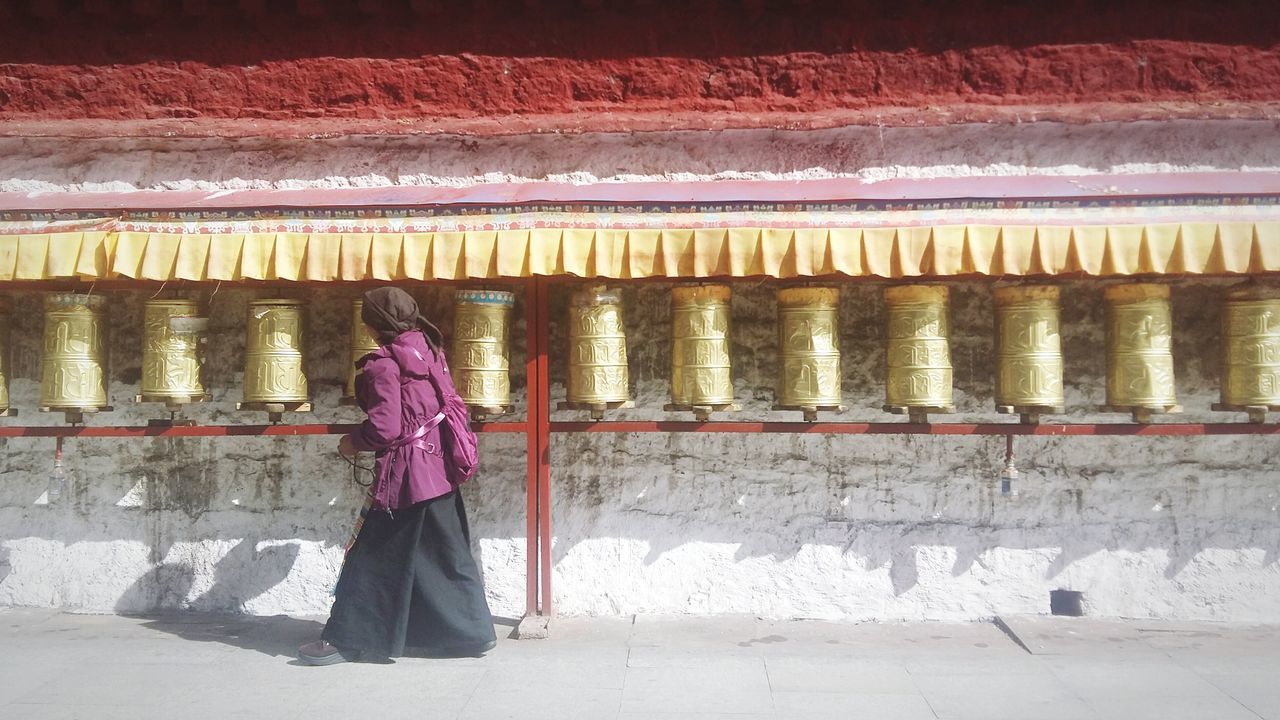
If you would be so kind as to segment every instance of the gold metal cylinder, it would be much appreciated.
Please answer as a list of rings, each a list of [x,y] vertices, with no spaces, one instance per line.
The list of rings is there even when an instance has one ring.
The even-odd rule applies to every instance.
[[[600,286],[576,291],[571,298],[568,330],[570,351],[569,356],[567,398],[568,403],[593,404],[623,403],[629,401],[629,373],[626,341],[621,298],[618,292]]]
[[[350,359],[344,391],[343,400],[354,400],[355,396],[356,362],[365,355],[378,349],[378,344],[367,328],[362,319],[363,299],[354,299],[352,303],[352,312],[350,340]]]
[[[888,321],[886,408],[928,408],[949,409],[952,405],[952,369],[949,348],[948,287],[934,285],[914,285],[887,287],[884,295],[887,307]]]
[[[10,331],[11,305],[8,297],[0,297],[0,413],[7,413],[10,408],[10,396],[9,392],[11,344]]]
[[[1060,408],[1064,405],[1063,364],[1059,326],[1059,288],[1055,286],[1008,286],[995,288],[997,348],[996,406],[1006,412],[1017,412]]]
[[[1223,405],[1244,408],[1249,406],[1274,408],[1280,405],[1280,290],[1268,288],[1244,288],[1229,292],[1222,311],[1223,375],[1220,397]]]
[[[1171,349],[1171,322],[1170,291],[1167,285],[1135,283],[1107,287],[1104,291],[1107,313],[1107,405],[1114,409],[1123,409],[1171,411],[1176,408],[1173,359]]]
[[[269,299],[249,302],[246,332],[245,368],[243,394],[245,403],[300,403],[308,401],[308,384],[304,369],[304,353],[305,331],[304,312],[306,305],[303,301],[286,299]]]
[[[94,410],[108,407],[107,323],[104,310],[106,302],[103,296],[68,294],[54,294],[45,297],[41,393],[40,406],[53,410]]]
[[[838,289],[829,287],[784,288],[777,292],[780,370],[776,391],[777,408],[839,408],[841,401],[841,372],[838,327]]]
[[[731,315],[730,310],[731,288],[726,285],[675,286],[672,291],[672,401],[675,406],[711,406],[732,405],[734,397],[730,352]]]
[[[144,306],[144,331],[140,399],[146,402],[166,402],[177,404],[202,401],[206,393],[201,380],[201,363],[199,338],[196,334],[174,332],[169,322],[174,318],[194,318],[199,316],[197,302],[185,299],[161,299],[147,301]]]
[[[476,408],[503,409],[511,404],[510,390],[508,338],[511,312],[514,305],[514,294],[506,291],[469,289],[456,291],[454,299],[454,317],[452,343],[452,364],[454,377],[459,394],[468,405]]]

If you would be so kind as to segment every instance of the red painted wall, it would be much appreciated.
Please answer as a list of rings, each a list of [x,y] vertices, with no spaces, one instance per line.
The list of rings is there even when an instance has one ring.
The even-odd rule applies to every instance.
[[[1280,99],[1280,2],[1038,2],[1014,0],[943,4],[912,0],[888,3],[650,2],[620,0],[593,8],[562,0],[459,4],[418,15],[399,3],[329,3],[317,18],[291,11],[247,15],[236,8],[203,16],[64,13],[47,19],[33,9],[9,16],[0,30],[0,133],[19,134],[60,126],[130,134],[152,125],[196,133],[238,126],[241,132],[305,132],[364,127],[382,131],[457,129],[485,132],[745,126],[805,126],[851,122],[947,122],[964,120],[1095,119],[1162,116],[1273,116]]]

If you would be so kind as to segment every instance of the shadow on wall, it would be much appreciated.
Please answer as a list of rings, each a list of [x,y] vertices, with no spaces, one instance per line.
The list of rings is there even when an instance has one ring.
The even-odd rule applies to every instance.
[[[957,578],[970,573],[991,571],[987,564],[988,553],[1001,550],[1039,552],[1051,557],[1042,576],[1048,582],[1060,576],[1076,563],[1099,553],[1163,551],[1167,559],[1162,576],[1174,580],[1204,552],[1218,550],[1255,550],[1261,553],[1260,567],[1270,567],[1280,561],[1280,533],[1264,528],[1243,528],[1234,534],[1215,527],[1195,526],[1178,529],[1179,521],[1171,512],[1159,521],[1131,523],[1122,530],[1111,524],[1086,526],[1000,527],[982,527],[947,521],[854,522],[813,518],[808,522],[789,522],[786,528],[771,527],[767,533],[744,526],[701,527],[695,534],[679,529],[687,523],[675,517],[662,521],[651,521],[642,539],[648,547],[642,563],[650,567],[691,541],[737,546],[732,557],[736,563],[764,557],[780,562],[795,558],[802,550],[837,546],[846,562],[857,563],[866,573],[886,567],[894,595],[902,595],[919,585],[921,548],[942,548],[954,555],[948,573]],[[599,526],[591,536],[558,531],[553,560],[558,564],[570,556],[579,544],[610,534]]]
[[[554,558],[559,564],[590,541],[633,541],[646,548],[640,557],[619,557],[618,568],[652,565],[679,548],[712,543],[733,548],[725,564],[763,558],[786,561],[809,548],[870,571],[885,568],[892,591],[900,596],[936,574],[937,552],[945,552],[951,577],[985,571],[994,550],[1039,553],[1047,581],[1092,555],[1112,552],[1165,553],[1164,577],[1175,578],[1206,549],[1255,550],[1268,567],[1280,559],[1280,534],[1270,493],[1280,449],[1273,441],[1047,438],[1019,440],[1020,465],[1028,475],[1020,499],[1001,498],[997,478],[1004,441],[990,438],[870,438],[579,435],[553,439]],[[239,613],[294,572],[303,543],[318,542],[332,548],[345,541],[358,499],[309,452],[321,446],[247,441],[235,445],[175,440],[127,446],[84,440],[76,448],[105,466],[87,485],[94,491],[77,501],[74,525],[35,520],[21,532],[69,544],[124,541],[144,544],[150,550],[149,569],[115,603],[119,613],[170,607]],[[480,540],[496,540],[490,559],[506,579],[519,576],[517,548],[524,535],[523,439],[487,438],[486,469],[466,490],[475,553],[482,562]],[[1202,282],[1181,288],[1175,298],[1175,353],[1180,389],[1205,395],[1214,376],[1214,300],[1221,286]],[[957,388],[973,411],[990,412],[990,303],[985,291],[961,284],[953,304]],[[878,285],[844,287],[845,386],[860,398],[878,398],[883,367]],[[660,407],[670,361],[664,288],[631,288],[632,375],[653,407]],[[735,347],[752,351],[739,390],[760,408],[768,397],[777,354],[771,288],[735,290]],[[1093,390],[1068,389],[1095,405],[1104,363],[1099,355],[1102,321],[1096,289],[1071,286],[1076,295],[1063,313],[1068,374]],[[327,353],[317,356],[317,377],[335,381],[343,367],[337,321],[349,298],[315,296],[313,317],[330,335],[315,340]],[[37,487],[48,453],[13,440],[2,459],[17,483]],[[125,510],[111,492],[115,469],[129,487],[141,467],[149,479],[140,505]],[[234,357],[220,360],[219,398],[235,394]],[[242,303],[214,313],[230,329],[238,319]],[[136,350],[120,349],[122,367],[137,367]],[[116,323],[137,321],[137,298]],[[9,573],[7,549],[0,548],[0,581]],[[444,293],[426,304],[445,317]],[[660,308],[643,322],[638,307]],[[187,556],[182,544],[208,545]],[[203,560],[226,550],[211,568]]]
[[[117,612],[127,613],[158,608],[178,608],[203,611],[244,613],[249,602],[282,582],[289,576],[300,550],[299,542],[272,544],[258,550],[259,540],[242,539],[215,565],[213,586],[193,599],[189,595],[195,583],[195,572],[190,566],[179,563],[160,563],[141,577],[123,593],[116,605]]]
[[[1001,496],[998,477],[1004,439],[917,438],[889,445],[879,440],[807,437],[769,443],[710,437],[607,441],[586,437],[557,437],[552,454],[578,460],[555,476],[556,563],[572,559],[583,546],[605,537],[636,541],[621,564],[657,565],[692,542],[722,545],[735,563],[764,558],[783,563],[803,553],[819,553],[867,573],[883,569],[895,595],[907,593],[925,576],[999,573],[999,550],[1029,553],[1047,582],[1092,556],[1111,553],[1146,554],[1168,580],[1219,550],[1245,551],[1230,563],[1271,568],[1280,558],[1280,526],[1275,515],[1272,467],[1279,449],[1271,442],[1206,439],[1190,445],[1185,439],[1099,440],[1029,438],[1018,444],[1022,473],[1019,496]],[[739,460],[747,452],[754,454],[754,467],[745,469]]]

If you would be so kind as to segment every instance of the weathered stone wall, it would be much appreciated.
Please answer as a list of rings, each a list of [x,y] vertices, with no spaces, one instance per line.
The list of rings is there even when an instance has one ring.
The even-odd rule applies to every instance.
[[[997,438],[654,434],[557,436],[553,440],[555,593],[561,613],[693,612],[857,619],[958,619],[1047,610],[1050,589],[1084,590],[1090,613],[1113,616],[1273,620],[1280,617],[1279,441],[1274,438],[1019,438],[1016,448],[1023,476],[1016,499],[998,493],[1005,443]],[[66,448],[77,482],[60,502],[43,503],[52,440],[6,440],[0,467],[0,603],[114,612],[173,607],[263,613],[324,613],[359,494],[330,439],[237,439],[70,440]],[[524,455],[520,436],[483,436],[481,475],[466,490],[479,557],[495,612],[514,616],[523,607]],[[883,284],[862,282],[841,286],[841,319],[846,419],[883,420]],[[1218,282],[1183,282],[1174,293],[1176,379],[1188,420],[1226,421],[1206,408],[1216,399]],[[745,419],[769,417],[776,357],[774,285],[749,282],[734,286],[735,383]],[[953,349],[958,420],[992,420],[992,300],[985,284],[953,285]],[[620,418],[664,418],[669,360],[668,285],[626,286],[631,371],[639,407]],[[1063,326],[1071,420],[1116,419],[1087,411],[1102,402],[1104,369],[1101,287],[1077,281],[1064,287]],[[351,288],[302,291],[311,301],[310,375],[318,408],[309,421],[354,422],[359,411],[339,406]],[[190,413],[202,422],[258,422],[233,410],[239,393],[245,305],[255,292],[223,288],[211,301],[214,334],[207,376],[216,401]],[[142,292],[114,295],[111,397],[118,410],[93,422],[134,424],[161,411],[130,404],[139,377]],[[40,298],[29,292],[15,299],[13,397],[25,423],[55,421],[37,414]],[[562,398],[565,288],[553,293],[553,396]],[[437,286],[414,289],[431,313],[447,319],[449,290]],[[520,401],[523,325],[513,329],[513,379]]]
[[[951,437],[684,435],[556,436],[553,440],[556,599],[563,613],[748,612],[781,617],[956,619],[1048,610],[1048,591],[1060,587],[1086,591],[1090,612],[1103,615],[1276,621],[1280,616],[1280,438],[1020,438],[1015,445],[1023,476],[1016,499],[998,494],[1003,439]],[[530,179],[580,183],[678,180],[847,178],[851,185],[890,178],[1068,175],[1272,170],[1280,166],[1274,121],[844,129],[805,133],[759,131],[485,139],[433,138],[213,141],[0,139],[0,191],[19,193],[476,184]],[[329,439],[237,439],[204,440],[70,440],[66,446],[78,483],[62,502],[42,505],[53,440],[8,440],[0,454],[0,603],[112,611],[167,607],[274,612],[324,612],[360,494]],[[524,608],[524,438],[488,434],[481,439],[482,471],[465,492],[494,610],[513,616]],[[1185,281],[1174,290],[1176,381],[1189,420],[1229,421],[1206,409],[1217,398],[1219,281]],[[859,282],[841,286],[846,419],[880,420],[884,377],[882,284]],[[735,284],[735,360],[742,419],[769,417],[776,358],[774,285],[752,281]],[[952,327],[958,420],[992,420],[991,294],[984,283],[954,284]],[[669,359],[667,285],[626,285],[631,367],[639,407],[617,417],[664,419]],[[1064,288],[1063,313],[1070,420],[1120,420],[1086,411],[1103,400],[1101,286],[1073,281]],[[351,288],[299,289],[311,302],[311,378],[317,409],[306,421],[354,422],[359,411],[339,407]],[[239,395],[245,304],[258,292],[226,285],[211,300],[213,331],[208,380],[216,401],[190,413],[201,422],[262,422],[233,410]],[[92,422],[136,425],[163,409],[131,404],[139,377],[142,292],[114,296],[112,398],[118,410]],[[14,319],[13,402],[24,414],[5,423],[55,423],[38,413],[40,298],[19,292]],[[553,399],[563,398],[566,288],[554,292]],[[523,325],[516,307],[512,364],[517,405],[522,403]],[[414,288],[432,314],[448,319],[448,288]]]
[[[1274,619],[1280,607],[1270,597],[1280,581],[1278,496],[1280,445],[1274,438],[1228,439],[1023,438],[1015,444],[1023,477],[1014,500],[998,494],[1004,442],[997,438],[650,435],[610,439],[582,436],[560,437],[554,451],[576,460],[557,474],[557,593],[566,612],[743,612],[774,616],[932,619],[981,617],[996,613],[1047,612],[1049,591],[1060,587],[1086,591],[1090,612],[1104,615]],[[852,284],[842,288],[841,320],[847,419],[883,420],[883,309],[877,284]],[[1174,301],[1178,389],[1190,419],[1222,421],[1206,409],[1216,399],[1218,283],[1179,284]],[[992,420],[992,304],[985,285],[953,285],[953,346],[958,420]],[[1097,284],[1072,283],[1064,290],[1063,323],[1070,420],[1116,420],[1087,410],[1103,402],[1104,365],[1101,290]],[[775,305],[770,287],[742,287],[733,301],[738,395],[748,404],[742,418],[765,418],[776,365]],[[667,334],[665,289],[652,287],[629,292],[633,322],[632,368],[642,405],[653,409],[663,402],[668,346],[658,341]],[[626,415],[658,418],[658,412],[636,410]],[[657,319],[648,331],[636,315]]]
[[[203,3],[199,17],[183,11],[185,3],[148,3],[149,12],[130,14],[128,4],[11,1],[0,6],[0,132],[143,134],[275,134],[299,136],[364,129],[393,134],[446,130],[490,134],[520,132],[748,127],[825,127],[849,123],[914,125],[1040,119],[1087,121],[1147,117],[1269,117],[1280,97],[1280,53],[1273,30],[1280,16],[1274,3],[1189,1],[1112,3],[1090,0],[1030,5],[992,0],[950,3],[808,2],[693,2],[667,13],[651,2],[582,3],[550,0],[470,3],[335,2],[279,3]]]
[[[159,606],[254,612],[324,612],[362,492],[336,451],[336,437],[288,439],[238,438],[209,439],[67,440],[65,453],[76,481],[59,502],[47,503],[46,490],[54,441],[26,439],[4,441],[0,488],[0,603],[61,606],[97,611],[135,611]],[[236,412],[243,371],[244,323],[249,299],[282,295],[309,299],[308,376],[317,411],[290,418],[296,422],[357,422],[361,413],[338,404],[346,371],[351,289],[272,292],[224,288],[213,295],[206,383],[215,401],[192,407],[187,414],[201,423],[261,423],[264,414]],[[478,535],[475,550],[482,559],[495,611],[512,613],[523,607],[523,438],[485,436],[482,477],[466,489]],[[166,415],[162,405],[134,405],[140,375],[142,307],[150,293],[114,293],[110,313],[112,364],[110,395],[116,410],[90,419],[93,424],[137,424]],[[40,368],[41,294],[24,293],[16,297],[12,334],[14,351],[12,401],[24,423],[59,423],[62,417],[37,414]],[[438,316],[449,301],[443,287],[415,290],[428,310]]]
[[[679,181],[848,179],[853,192],[876,190],[862,184],[899,179],[1066,176],[1214,171],[1275,171],[1280,168],[1280,120],[1196,121],[1097,123],[1077,126],[1053,123],[975,124],[943,128],[847,127],[818,131],[748,130],[718,132],[602,133],[572,136],[551,133],[498,138],[432,137],[337,137],[287,141],[267,138],[238,139],[0,138],[0,193],[120,192],[146,190],[219,192],[248,189],[316,189],[421,186],[465,187],[493,183],[541,181],[576,184]],[[1091,185],[1085,177],[1080,188],[1103,196],[1117,191],[1109,185]]]

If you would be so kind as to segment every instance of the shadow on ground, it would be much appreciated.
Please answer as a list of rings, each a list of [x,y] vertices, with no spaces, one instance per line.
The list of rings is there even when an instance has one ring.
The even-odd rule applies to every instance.
[[[144,620],[142,627],[176,636],[192,642],[215,642],[241,649],[255,651],[272,657],[295,658],[300,646],[318,639],[325,624],[320,621],[279,615],[273,616],[231,615],[192,611],[148,614],[132,614],[127,616]],[[508,629],[508,637],[514,636],[519,619],[495,616],[494,623],[501,635],[503,627]],[[405,657],[437,657],[414,648],[406,648]]]
[[[265,617],[213,614],[200,612],[175,612],[131,616],[146,619],[142,626],[157,631],[171,634],[193,642],[214,642],[275,657],[296,657],[298,646],[318,639],[323,628],[323,622],[280,615]]]

